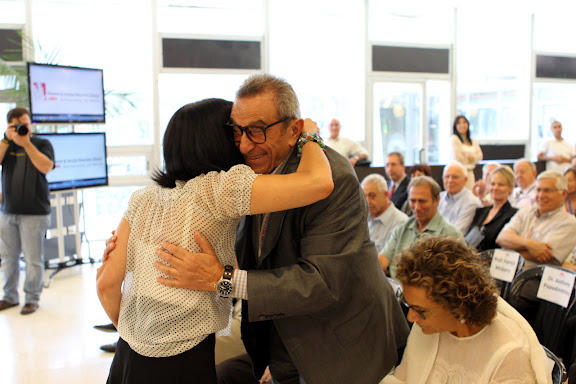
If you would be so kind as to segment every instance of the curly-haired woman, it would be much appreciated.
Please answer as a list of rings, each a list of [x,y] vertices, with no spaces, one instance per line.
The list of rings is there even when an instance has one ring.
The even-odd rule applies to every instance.
[[[402,284],[405,304],[409,307],[408,320],[414,322],[402,362],[392,374],[384,378],[381,383],[552,383],[546,355],[530,325],[510,306],[495,294],[494,284],[487,269],[482,264],[477,253],[474,249],[451,238],[439,236],[429,236],[421,239],[400,254],[396,276]]]

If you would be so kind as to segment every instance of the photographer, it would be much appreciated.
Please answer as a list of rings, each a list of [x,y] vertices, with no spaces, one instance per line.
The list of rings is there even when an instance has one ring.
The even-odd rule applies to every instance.
[[[4,299],[0,301],[0,311],[19,305],[19,254],[23,251],[26,268],[26,275],[24,287],[25,303],[20,314],[30,314],[36,311],[43,286],[44,266],[43,252],[45,235],[50,221],[50,208],[48,183],[45,175],[54,168],[54,150],[49,141],[30,136],[31,120],[29,111],[24,108],[16,108],[9,111],[7,115],[8,127],[0,144],[0,160],[2,167],[2,216],[0,222],[0,237],[2,241],[2,256],[5,280],[4,291]]]

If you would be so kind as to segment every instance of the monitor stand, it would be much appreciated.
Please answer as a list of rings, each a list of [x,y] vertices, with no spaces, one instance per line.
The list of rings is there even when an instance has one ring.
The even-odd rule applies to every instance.
[[[48,288],[53,278],[56,274],[64,269],[74,266],[89,263],[94,264],[95,260],[90,256],[87,260],[82,258],[81,249],[80,215],[81,204],[78,201],[78,194],[77,190],[71,190],[67,191],[57,191],[53,192],[51,221],[50,232],[51,236],[45,240],[45,266],[46,270],[53,270],[47,279],[45,279],[44,286]],[[57,263],[53,262],[55,258],[50,259],[49,256],[53,256],[57,249]]]

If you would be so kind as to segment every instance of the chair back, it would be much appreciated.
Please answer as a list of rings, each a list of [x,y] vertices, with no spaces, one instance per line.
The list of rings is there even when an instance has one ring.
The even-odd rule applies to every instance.
[[[509,282],[495,278],[493,278],[496,282],[497,285],[500,289],[500,296],[506,300],[509,294],[510,288],[513,283]],[[490,250],[485,250],[480,253],[481,260],[485,263],[486,266],[490,267],[494,253],[495,249],[488,249]],[[515,278],[521,272],[524,265],[524,259],[521,257],[519,257],[518,262],[517,269],[516,267]]]
[[[387,279],[392,288],[395,293],[397,300],[398,298],[399,302],[402,295],[402,291],[403,292],[401,284],[392,278],[388,277],[387,278]]]
[[[571,296],[567,308],[545,300],[540,299],[536,297],[539,285],[545,268],[556,268],[570,274],[575,274],[574,272],[560,267],[545,265],[539,265],[539,266],[527,269],[516,276],[511,285],[507,301],[523,315],[533,328],[541,344],[545,346],[556,355],[562,356],[566,342],[563,338],[566,334],[566,324],[575,304],[575,288],[572,289]],[[568,342],[572,343],[572,339]]]
[[[542,345],[543,348],[547,356],[550,360],[554,362],[554,365],[552,369],[552,380],[553,384],[562,384],[566,382],[568,376],[566,370],[565,366],[555,354],[546,347],[547,346]]]

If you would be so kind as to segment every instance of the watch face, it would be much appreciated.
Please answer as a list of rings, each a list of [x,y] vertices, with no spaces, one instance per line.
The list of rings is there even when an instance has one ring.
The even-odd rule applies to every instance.
[[[232,283],[228,280],[222,280],[216,285],[217,292],[220,297],[226,297],[224,298],[230,297],[231,293],[232,293],[233,287]]]

